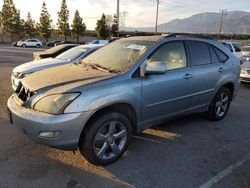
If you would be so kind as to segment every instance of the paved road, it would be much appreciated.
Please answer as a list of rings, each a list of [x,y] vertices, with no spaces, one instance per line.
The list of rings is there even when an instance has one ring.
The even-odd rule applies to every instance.
[[[129,148],[124,157],[115,163],[105,167],[96,167],[90,164],[78,153],[62,151],[36,144],[30,140],[9,123],[6,111],[6,100],[12,92],[9,82],[10,74],[13,67],[19,64],[32,59],[32,53],[33,49],[25,49],[11,48],[4,46],[0,46],[0,105],[0,187],[61,187],[69,188],[78,187],[173,187],[179,188],[184,187],[220,187],[231,188],[240,187],[245,188],[250,186],[250,118],[249,114],[250,108],[250,85],[242,85],[238,96],[232,104],[227,117],[223,121],[217,122],[212,122],[207,119],[205,114],[194,114],[156,126],[134,137]]]

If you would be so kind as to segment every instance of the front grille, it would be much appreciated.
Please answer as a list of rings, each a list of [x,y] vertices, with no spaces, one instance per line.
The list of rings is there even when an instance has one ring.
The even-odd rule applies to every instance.
[[[28,100],[28,99],[34,95],[34,92],[29,91],[27,88],[24,88],[26,87],[21,84],[23,83],[20,83],[17,88],[16,91],[16,93],[19,99],[24,102]]]

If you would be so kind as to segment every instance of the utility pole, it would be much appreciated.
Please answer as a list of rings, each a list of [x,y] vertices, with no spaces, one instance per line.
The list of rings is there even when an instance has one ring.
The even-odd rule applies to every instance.
[[[120,15],[120,9],[119,11],[120,7],[120,0],[117,0],[117,22],[118,34],[119,36],[119,30],[120,22],[120,18],[119,13]]]
[[[156,0],[157,2],[156,17],[156,22],[155,29],[155,33],[159,32],[158,31],[158,19],[159,5],[159,0]]]
[[[226,13],[227,9],[223,9],[218,11],[221,11],[221,17],[219,29],[218,35],[218,39],[220,39],[220,36],[222,28],[223,18]]]

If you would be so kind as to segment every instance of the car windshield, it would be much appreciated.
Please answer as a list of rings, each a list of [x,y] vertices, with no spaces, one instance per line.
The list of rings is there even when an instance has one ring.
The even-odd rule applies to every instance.
[[[91,54],[85,58],[81,61],[81,64],[86,64],[91,66],[99,67],[103,69],[109,70],[111,72],[121,73],[129,69],[145,52],[154,42],[154,41],[131,40],[127,39],[123,39],[116,41],[102,48]]]
[[[57,56],[56,59],[68,60],[71,61],[77,59],[79,57],[88,50],[88,48],[80,47],[82,46],[78,46],[76,47],[75,47],[71,49],[70,49],[63,53]]]

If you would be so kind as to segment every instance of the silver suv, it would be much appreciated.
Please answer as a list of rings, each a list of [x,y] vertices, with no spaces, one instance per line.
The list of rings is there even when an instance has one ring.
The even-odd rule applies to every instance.
[[[225,46],[212,38],[200,35],[180,34],[173,34],[166,37],[160,36],[135,37],[120,39],[106,46],[83,59],[80,63],[60,66],[39,71],[24,78],[13,95],[8,99],[8,107],[10,111],[11,121],[33,140],[39,143],[66,150],[79,150],[87,160],[96,165],[106,165],[118,159],[125,151],[128,146],[132,133],[140,132],[153,125],[158,124],[170,118],[192,112],[201,111],[206,111],[212,120],[221,120],[226,116],[230,103],[237,92],[239,87],[240,62]]]

